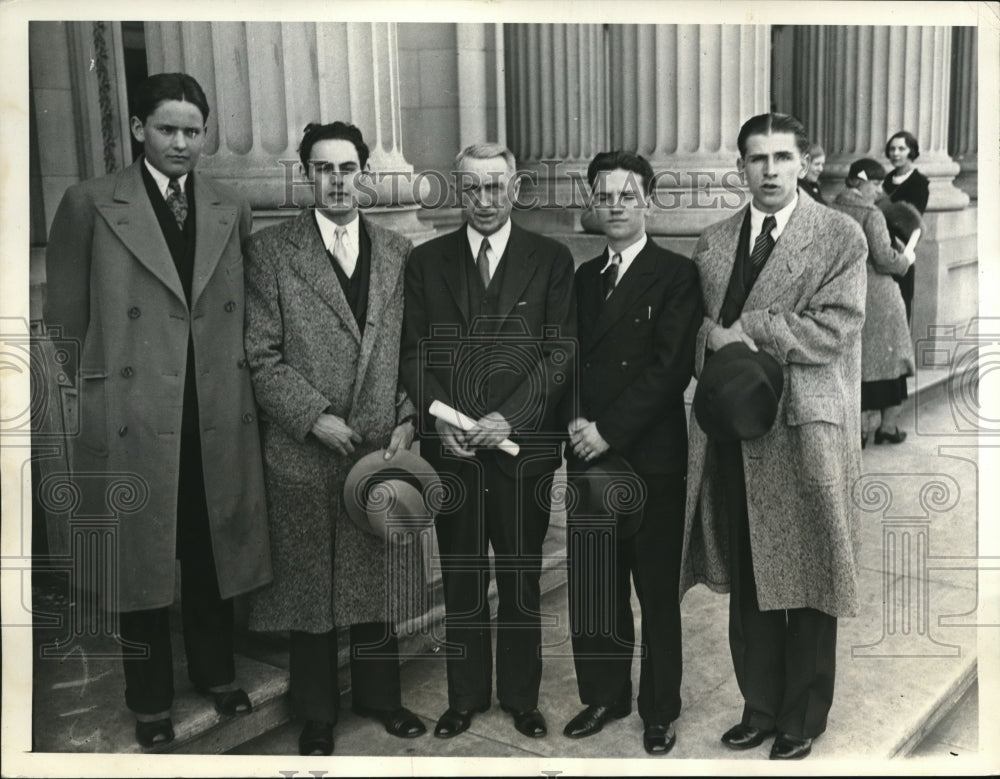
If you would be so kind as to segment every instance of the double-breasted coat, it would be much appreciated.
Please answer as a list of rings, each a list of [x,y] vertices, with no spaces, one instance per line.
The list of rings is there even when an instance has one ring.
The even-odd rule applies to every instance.
[[[385,540],[358,528],[347,515],[342,496],[344,482],[352,465],[365,454],[387,445],[395,425],[415,409],[397,383],[403,309],[403,272],[412,243],[401,236],[361,218],[370,240],[370,281],[366,324],[362,335],[327,253],[310,210],[252,236],[247,245],[247,313],[246,342],[256,396],[261,409],[261,427],[274,573],[274,583],[255,594],[250,603],[250,627],[259,630],[298,630],[319,633],[344,625],[380,621],[401,621],[422,612],[427,591],[420,559],[393,555]],[[309,433],[314,422],[327,408],[365,438],[348,457],[340,455]]]
[[[193,172],[196,215],[196,244],[190,307],[142,178],[141,159],[122,172],[78,184],[66,191],[55,216],[46,253],[47,287],[44,321],[81,345],[78,372],[79,434],[72,443],[75,477],[87,493],[97,484],[99,504],[114,497],[102,493],[120,475],[137,476],[142,487],[125,501],[116,532],[119,584],[116,605],[122,611],[160,608],[173,602],[182,417],[189,337],[193,345],[206,499],[220,594],[224,599],[253,589],[271,580],[262,471],[256,410],[243,345],[244,271],[241,243],[252,227],[248,203],[225,186]],[[112,507],[91,504],[90,510],[107,511]]]
[[[760,609],[814,608],[834,616],[853,616],[858,608],[859,511],[850,494],[860,472],[860,332],[864,318],[866,241],[859,225],[848,217],[800,195],[795,209],[746,300],[741,317],[743,328],[759,347],[774,356],[783,367],[784,384],[775,425],[765,436],[742,443],[752,556]],[[721,593],[730,590],[729,526],[714,448],[692,415],[689,427],[688,485],[680,594],[700,582]],[[719,319],[746,211],[741,212],[705,230],[692,257],[698,269],[706,317],[697,337],[695,370],[698,377],[705,363],[707,335]]]

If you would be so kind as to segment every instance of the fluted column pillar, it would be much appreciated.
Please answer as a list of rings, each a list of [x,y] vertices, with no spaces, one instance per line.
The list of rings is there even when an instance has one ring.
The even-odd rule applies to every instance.
[[[954,184],[973,199],[977,200],[978,161],[978,30],[974,27],[955,27],[952,31],[952,63],[948,151],[950,155],[960,166],[960,172]]]
[[[887,164],[884,149],[887,139],[898,130],[909,130],[919,139],[921,154],[916,166],[931,180],[929,211],[960,210],[968,204],[968,197],[952,184],[959,168],[948,153],[952,39],[950,27],[825,26],[797,28],[795,41],[798,82],[794,91],[794,112],[825,149],[827,156],[823,180],[841,183],[851,162],[861,157],[871,157]]]
[[[413,237],[427,232],[415,218],[418,207],[412,187],[413,169],[403,154],[395,23],[159,22],[145,24],[149,72],[184,71],[195,77],[204,88],[210,105],[208,142],[199,168],[243,192],[264,222],[290,214],[290,210],[312,203],[312,189],[305,185],[297,165],[299,140],[307,122],[343,120],[359,125],[371,151],[369,165],[375,175],[378,202],[365,213]]]

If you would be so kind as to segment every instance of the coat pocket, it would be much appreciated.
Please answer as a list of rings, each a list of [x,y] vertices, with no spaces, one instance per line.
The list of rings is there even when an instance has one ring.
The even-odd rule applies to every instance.
[[[78,423],[79,435],[77,443],[94,454],[108,455],[107,421],[108,417],[107,380],[107,370],[81,369],[79,374],[78,407]]]

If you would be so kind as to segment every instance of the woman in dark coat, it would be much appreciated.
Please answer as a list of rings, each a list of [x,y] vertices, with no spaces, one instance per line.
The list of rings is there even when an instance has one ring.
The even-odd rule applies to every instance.
[[[923,215],[927,206],[929,195],[929,180],[915,168],[913,163],[919,156],[919,145],[916,137],[907,131],[899,131],[888,139],[884,152],[895,170],[883,180],[882,187],[891,202],[909,202]],[[907,322],[911,321],[912,300],[914,293],[914,267],[912,263],[906,273],[897,279],[904,302]]]
[[[905,273],[913,264],[914,256],[910,245],[901,252],[894,248],[883,213],[875,204],[884,172],[882,165],[875,160],[865,158],[855,161],[850,167],[846,181],[847,188],[838,195],[832,206],[857,220],[863,227],[868,244],[866,314],[862,334],[862,374],[861,393],[862,411],[881,412],[881,423],[875,431],[875,442],[901,443],[907,435],[897,427],[902,402],[907,396],[906,377],[914,373],[914,356],[902,298],[892,275]],[[866,444],[867,432],[863,432],[862,446]]]
[[[825,165],[825,151],[819,144],[813,143],[809,148],[808,154],[809,158],[809,164],[805,172],[799,179],[799,187],[819,203],[827,205],[822,193],[818,182]]]

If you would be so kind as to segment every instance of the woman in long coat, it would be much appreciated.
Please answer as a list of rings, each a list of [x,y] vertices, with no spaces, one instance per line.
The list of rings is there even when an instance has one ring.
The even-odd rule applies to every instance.
[[[860,222],[868,241],[866,316],[862,331],[862,368],[861,411],[881,412],[881,418],[874,437],[875,443],[901,443],[907,435],[897,427],[902,402],[907,396],[906,377],[914,373],[914,355],[902,296],[892,274],[902,275],[913,265],[914,257],[911,251],[900,252],[893,247],[884,215],[875,203],[884,173],[881,164],[871,159],[859,159],[850,166],[846,182],[847,188],[838,195],[833,206]],[[867,431],[863,431],[862,446],[866,443]]]

